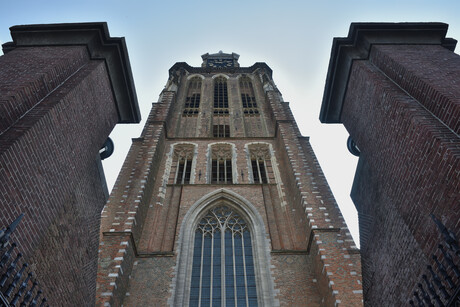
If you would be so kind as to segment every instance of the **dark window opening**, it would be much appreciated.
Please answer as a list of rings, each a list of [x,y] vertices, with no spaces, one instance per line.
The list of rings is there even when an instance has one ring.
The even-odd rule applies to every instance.
[[[243,113],[246,115],[259,115],[259,112],[255,98],[255,95],[251,80],[247,77],[242,77],[240,80],[240,88],[242,105],[243,109]]]
[[[214,125],[213,128],[213,136],[222,138],[223,137],[230,137],[230,126],[228,125]]]
[[[254,183],[268,183],[266,171],[265,166],[265,162],[262,160],[257,160],[255,159],[251,161],[252,167],[253,176],[254,180]]]
[[[201,89],[201,79],[198,77],[194,77],[190,82],[184,107],[183,116],[197,116],[199,112],[200,103]]]
[[[228,115],[229,113],[228,97],[227,84],[226,79],[222,77],[220,77],[215,79],[214,86],[214,114]]]
[[[232,179],[232,165],[231,160],[227,160],[223,159],[225,160],[212,160],[212,175],[211,173],[212,180],[211,178],[212,183],[225,184],[230,184],[233,182]]]
[[[184,160],[184,159],[179,161],[176,175],[176,179],[175,183],[178,184],[189,184],[191,175],[192,160],[190,159]]]

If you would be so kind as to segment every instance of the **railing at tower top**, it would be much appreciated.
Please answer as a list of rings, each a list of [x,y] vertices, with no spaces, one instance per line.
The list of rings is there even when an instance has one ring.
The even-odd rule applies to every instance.
[[[438,251],[431,256],[436,266],[427,265],[427,273],[422,275],[423,282],[421,281],[417,284],[418,290],[414,291],[413,297],[409,302],[410,306],[416,306],[421,307],[425,306],[432,307],[436,306],[441,307],[460,307],[460,272],[458,264],[460,259],[460,250],[457,238],[453,232],[449,231],[445,225],[433,215],[430,215],[443,237],[443,244],[438,244]]]
[[[50,307],[46,304],[47,300],[46,297],[41,298],[43,291],[37,288],[38,284],[37,280],[33,281],[33,272],[28,272],[26,277],[24,273],[29,265],[25,262],[19,265],[22,254],[16,249],[18,245],[14,242],[10,243],[10,237],[25,214],[22,214],[7,227],[0,230],[0,250],[1,254],[0,261],[0,306],[19,306],[24,307],[28,306],[33,307]]]

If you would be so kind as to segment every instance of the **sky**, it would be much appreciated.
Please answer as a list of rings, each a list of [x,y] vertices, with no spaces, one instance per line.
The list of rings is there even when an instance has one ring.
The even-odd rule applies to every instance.
[[[239,0],[229,1],[118,1],[89,1],[85,0],[73,1],[22,1],[0,0],[0,43],[11,41],[9,26],[25,24],[87,22],[107,21],[111,37],[125,37],[142,117],[141,124],[117,125],[111,135],[115,145],[115,153],[103,162],[109,190],[113,185],[131,144],[131,138],[139,137],[152,104],[156,101],[168,78],[168,69],[176,62],[186,62],[192,66],[201,66],[201,54],[221,51],[228,53],[234,52],[240,55],[239,64],[244,67],[250,66],[256,62],[266,62],[273,71],[273,78],[285,101],[289,102],[302,134],[309,137],[318,159],[355,241],[359,247],[358,223],[356,211],[349,196],[358,159],[351,155],[345,147],[348,134],[341,124],[321,124],[318,120],[331,49],[333,37],[346,37],[351,22],[444,22],[450,25],[447,36],[460,40],[460,0],[417,1],[391,0],[308,1]]]

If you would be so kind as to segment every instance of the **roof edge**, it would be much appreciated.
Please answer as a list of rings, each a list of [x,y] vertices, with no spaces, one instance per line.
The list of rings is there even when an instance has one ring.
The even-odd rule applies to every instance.
[[[119,118],[119,123],[140,123],[141,117],[137,97],[126,44],[124,37],[110,37],[108,27],[106,22],[91,22],[87,23],[36,24],[32,25],[20,25],[9,27],[13,41],[2,45],[5,54],[19,47],[56,46],[62,46],[83,45],[87,47],[89,54],[92,59],[102,59],[105,61],[115,100]]]
[[[331,54],[319,119],[323,123],[341,123],[341,116],[342,108],[353,60],[368,59],[372,45],[377,44],[412,44],[419,45],[421,44],[440,45],[451,51],[455,50],[457,40],[445,37],[447,32],[448,24],[437,22],[430,22],[428,23],[351,23],[348,36],[344,38],[334,38],[331,50]]]

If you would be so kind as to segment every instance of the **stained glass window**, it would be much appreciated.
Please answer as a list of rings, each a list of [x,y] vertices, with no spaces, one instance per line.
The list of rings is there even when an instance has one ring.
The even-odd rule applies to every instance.
[[[198,306],[202,307],[209,306],[258,306],[251,234],[246,222],[236,211],[226,206],[221,206],[210,209],[200,221],[196,229],[193,252],[190,300],[190,306]]]

